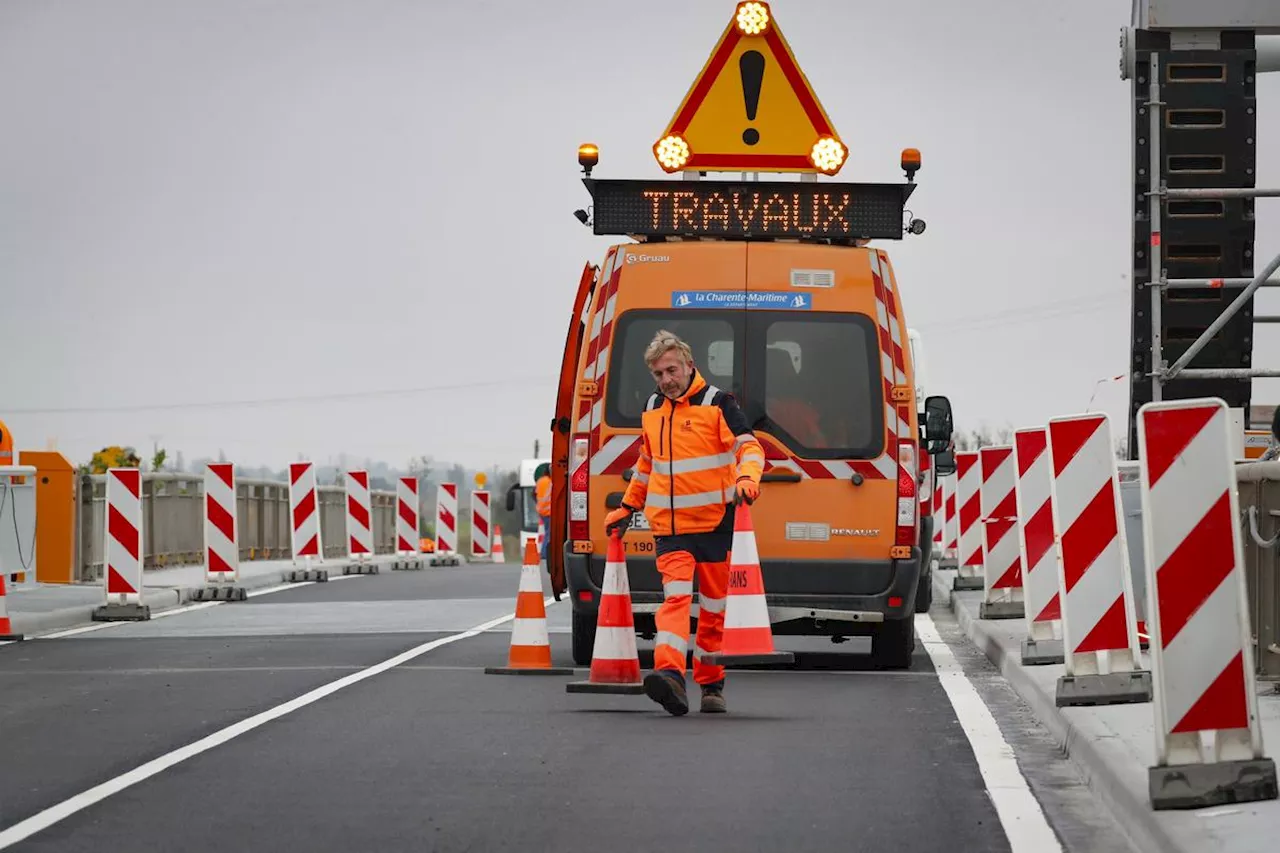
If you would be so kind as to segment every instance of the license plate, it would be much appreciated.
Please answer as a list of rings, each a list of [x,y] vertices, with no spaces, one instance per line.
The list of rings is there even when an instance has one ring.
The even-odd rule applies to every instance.
[[[631,529],[640,530],[648,531],[650,528],[647,518],[643,512],[636,512],[632,514],[631,525]]]

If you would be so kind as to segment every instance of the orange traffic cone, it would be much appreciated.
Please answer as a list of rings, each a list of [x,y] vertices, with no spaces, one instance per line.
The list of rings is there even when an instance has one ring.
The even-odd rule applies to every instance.
[[[507,667],[486,667],[485,672],[489,674],[513,674],[570,675],[574,673],[573,668],[551,666],[551,651],[548,634],[539,559],[536,549],[531,539],[526,548],[520,578]]]
[[[0,572],[0,641],[20,641],[24,639],[23,634],[13,632],[10,618],[8,617],[6,600],[7,596],[5,575]]]
[[[725,666],[793,662],[794,654],[775,650],[751,515],[747,504],[736,507],[722,645],[720,652],[702,655],[703,662]]]
[[[497,564],[502,564],[506,563],[501,528],[498,524],[494,526],[494,536],[491,554],[491,562]]]
[[[567,683],[566,691],[572,693],[643,694],[627,570],[621,537],[616,534],[610,536],[598,615],[591,667],[588,680]]]

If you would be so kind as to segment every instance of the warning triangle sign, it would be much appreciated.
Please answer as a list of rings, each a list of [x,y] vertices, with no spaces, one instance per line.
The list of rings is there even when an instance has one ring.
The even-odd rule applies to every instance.
[[[653,150],[660,166],[669,173],[687,170],[706,171],[798,172],[836,174],[844,164],[847,152],[776,23],[768,2],[741,2],[710,56]]]

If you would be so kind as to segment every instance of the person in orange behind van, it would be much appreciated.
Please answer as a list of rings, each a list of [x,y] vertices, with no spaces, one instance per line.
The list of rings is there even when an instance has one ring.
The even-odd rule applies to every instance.
[[[14,458],[12,437],[3,421],[0,421],[0,466],[14,465]]]
[[[642,415],[642,450],[620,506],[605,517],[606,532],[625,532],[633,514],[642,507],[655,539],[658,569],[663,579],[664,601],[656,615],[657,639],[654,671],[644,677],[645,694],[677,717],[688,712],[685,674],[694,575],[699,576],[700,610],[694,654],[694,681],[701,686],[701,713],[724,713],[724,666],[703,664],[701,656],[721,650],[735,505],[757,499],[765,454],[733,396],[707,383],[695,367],[690,346],[668,331],[659,331],[646,349],[644,359],[658,387]]]
[[[540,559],[545,563],[547,559],[547,552],[548,542],[550,538],[547,533],[550,529],[551,499],[552,483],[549,472],[550,468],[547,463],[541,463],[535,470],[536,483],[535,487],[536,511],[541,523],[543,532],[540,553]]]

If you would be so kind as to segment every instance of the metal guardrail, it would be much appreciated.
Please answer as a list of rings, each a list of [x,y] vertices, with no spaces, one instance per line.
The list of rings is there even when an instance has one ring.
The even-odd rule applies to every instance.
[[[142,528],[144,569],[204,563],[203,474],[144,473],[142,477]],[[239,546],[242,561],[291,558],[288,484],[282,481],[238,479],[236,483]],[[81,477],[77,483],[76,544],[77,578],[86,581],[101,580],[105,529],[105,474]],[[338,486],[319,486],[317,492],[321,534],[325,557],[338,557],[347,553],[345,488]],[[394,553],[395,492],[372,491],[370,496],[372,513],[371,522],[375,553],[386,554]]]
[[[1280,682],[1280,586],[1277,582],[1277,568],[1280,563],[1280,461],[1238,463],[1236,468],[1243,543],[1243,551],[1251,628],[1254,639],[1255,673],[1259,681]]]
[[[4,577],[11,589],[35,584],[34,557],[35,552],[36,486],[37,469],[32,466],[2,465],[0,469],[0,577]]]

